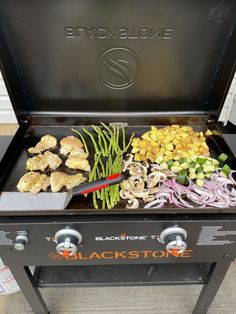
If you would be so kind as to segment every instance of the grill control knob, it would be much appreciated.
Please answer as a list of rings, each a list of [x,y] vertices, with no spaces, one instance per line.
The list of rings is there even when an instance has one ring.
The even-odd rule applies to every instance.
[[[78,244],[82,241],[82,237],[80,233],[77,231],[73,229],[67,228],[59,230],[55,235],[56,249],[56,250],[59,254],[63,255],[65,258],[72,255],[77,252],[77,248]]]
[[[28,241],[28,238],[26,234],[20,234],[16,236],[16,238],[14,248],[17,250],[24,250],[25,246]]]
[[[160,242],[164,243],[166,246],[166,250],[172,253],[176,253],[179,254],[185,251],[187,247],[187,245],[185,241],[184,241],[187,237],[187,232],[183,229],[179,227],[175,226],[177,227],[171,227],[164,230],[160,235]]]

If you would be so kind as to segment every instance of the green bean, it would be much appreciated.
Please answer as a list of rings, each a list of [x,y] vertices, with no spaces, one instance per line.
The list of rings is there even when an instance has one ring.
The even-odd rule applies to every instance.
[[[108,188],[103,189],[105,190],[105,198],[108,210],[109,209],[111,209],[111,205],[109,199],[108,192]]]
[[[89,151],[85,140],[82,134],[78,131],[72,128],[71,129],[72,131],[78,135],[79,135],[80,139],[81,138],[85,151],[89,157]]]
[[[92,171],[90,173],[89,178],[89,182],[91,182],[94,178],[96,171],[97,166],[100,159],[101,154],[95,154],[94,157],[94,165]]]
[[[100,147],[103,152],[103,156],[106,157],[108,157],[108,149],[107,142],[104,135],[102,131],[99,127],[92,125],[92,128],[97,132],[98,136],[98,138],[100,138],[101,137],[104,144],[104,147],[102,144],[101,139],[99,139],[99,142]]]
[[[117,153],[116,138],[116,129],[113,125],[112,129],[113,128],[112,145],[112,149],[114,155],[114,152]]]
[[[107,130],[108,130],[112,137],[113,134],[111,130],[107,125],[102,122],[100,122],[101,125]]]
[[[123,152],[123,153],[126,152],[131,144],[133,138],[135,134],[133,132],[127,145],[128,146],[126,146],[124,151]]]
[[[102,200],[101,198],[102,202],[102,209],[105,209],[106,203],[105,196],[105,192],[103,188],[102,193]]]
[[[93,204],[96,210],[97,208],[98,210],[98,205],[96,196],[96,192],[93,192]]]
[[[102,153],[102,156],[105,156],[105,152],[101,141],[101,136],[99,132],[98,134],[98,141],[100,149]]]
[[[84,128],[81,129],[85,132],[83,133],[85,133],[89,136],[94,146],[95,151],[98,155],[99,154],[99,150],[95,140],[92,134]]]
[[[105,130],[102,130],[103,134],[105,135],[109,142],[110,144],[111,138],[108,134],[107,134]]]
[[[104,164],[103,164],[101,159],[100,158],[99,162],[101,166],[102,171],[102,175],[100,175],[105,177],[106,174]]]
[[[119,130],[120,130],[118,126],[116,129],[117,130],[116,133],[116,143],[118,153],[120,151],[121,151],[119,144]]]
[[[122,127],[122,131],[123,145],[123,151],[125,148],[125,131],[124,127]]]

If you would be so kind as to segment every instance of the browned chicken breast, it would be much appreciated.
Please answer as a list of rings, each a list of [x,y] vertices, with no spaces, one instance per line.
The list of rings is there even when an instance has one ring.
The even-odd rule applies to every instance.
[[[28,152],[31,154],[39,154],[45,151],[46,150],[56,147],[57,143],[57,139],[54,137],[50,135],[46,135],[41,138],[40,142],[37,143],[35,147],[32,147],[28,149]]]
[[[60,141],[61,148],[60,149],[60,153],[63,155],[67,155],[74,149],[81,149],[83,146],[82,142],[76,137],[74,136],[68,136],[64,138]]]
[[[20,179],[18,184],[17,187],[20,192],[30,192],[34,194],[36,194],[42,190],[45,192],[50,185],[50,180],[48,176],[44,174],[41,174],[37,172],[28,172]]]
[[[86,159],[88,158],[88,154],[83,150],[85,149],[81,149],[75,148],[70,152],[69,157],[76,156],[81,158],[82,159]]]
[[[82,183],[86,180],[83,176],[82,174],[70,175],[60,172],[53,172],[50,177],[51,190],[54,192],[58,192],[59,191],[64,187],[66,187],[68,191],[69,190],[76,186],[80,185]]]
[[[89,164],[88,160],[84,159],[80,159],[82,158],[78,156],[69,156],[65,163],[66,166],[72,169],[76,169],[86,171],[90,171],[91,169],[90,165]]]
[[[40,154],[34,157],[28,159],[26,163],[26,169],[27,169],[31,171],[37,171],[35,170],[45,171],[45,170],[49,165],[50,169],[55,170],[59,167],[62,161],[60,157],[59,159],[59,156],[50,152],[51,151],[47,151],[43,153],[45,154]]]
[[[50,151],[46,151],[45,153],[44,151],[44,156],[48,163],[48,165],[51,170],[55,170],[61,165],[62,161],[60,157],[56,154],[51,153]]]

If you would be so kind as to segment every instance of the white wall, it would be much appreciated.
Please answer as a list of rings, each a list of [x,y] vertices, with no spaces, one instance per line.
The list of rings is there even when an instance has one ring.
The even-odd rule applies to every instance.
[[[2,78],[1,71],[0,73],[0,123],[13,123],[17,122],[15,115],[13,111],[12,107],[4,82]]]
[[[14,113],[12,109],[11,103],[3,80],[0,71],[0,123],[12,123],[17,122]],[[227,123],[228,120],[232,122],[236,125],[236,73],[231,86],[231,87],[228,94],[223,108],[221,114],[218,120]]]

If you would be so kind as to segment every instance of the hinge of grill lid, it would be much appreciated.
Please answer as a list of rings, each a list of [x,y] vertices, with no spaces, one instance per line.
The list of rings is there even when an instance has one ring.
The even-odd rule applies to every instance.
[[[124,128],[128,126],[128,123],[126,122],[110,122],[109,125],[111,127],[120,128],[118,129]]]

